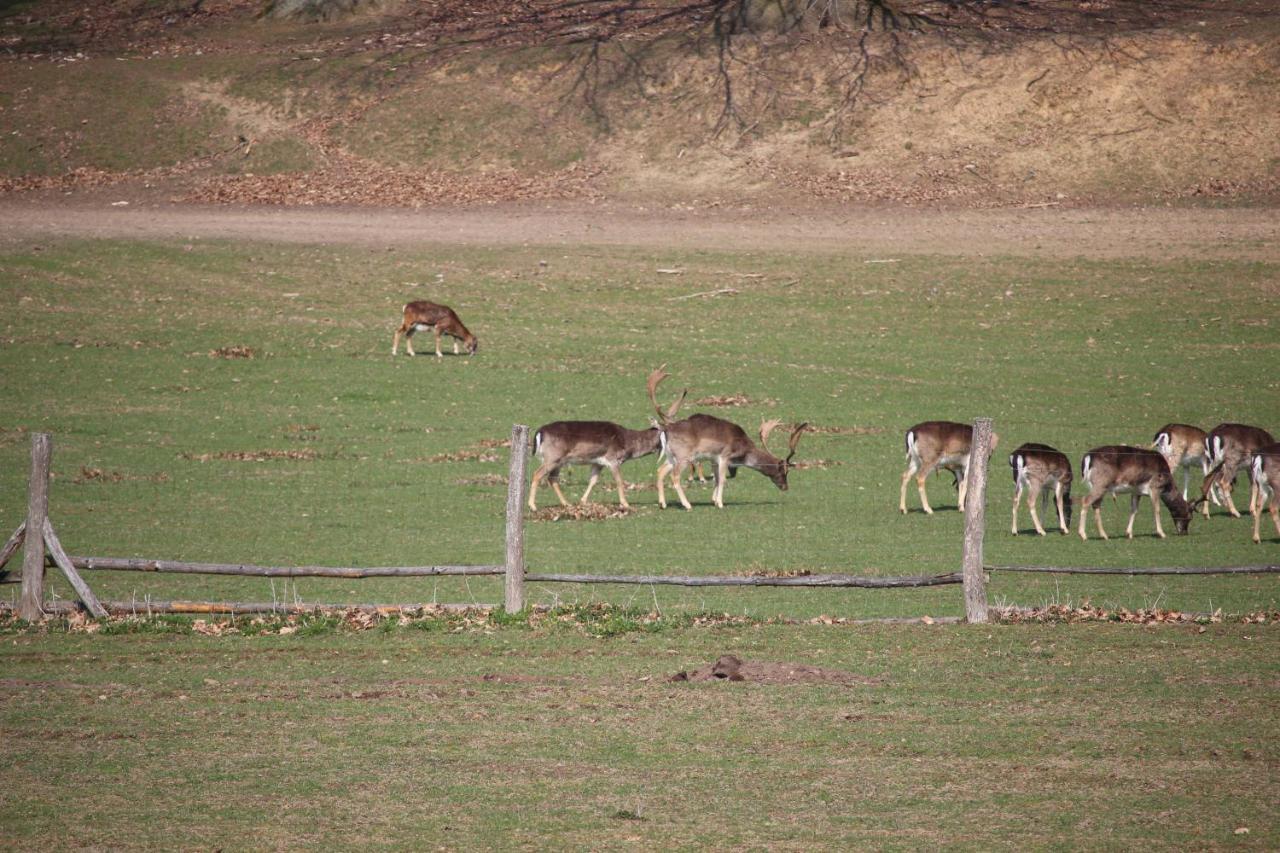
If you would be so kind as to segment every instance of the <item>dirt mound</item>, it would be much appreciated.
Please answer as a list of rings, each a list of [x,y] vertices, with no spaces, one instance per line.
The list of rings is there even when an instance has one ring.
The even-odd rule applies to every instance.
[[[744,661],[733,654],[720,656],[714,663],[694,670],[677,672],[668,679],[672,682],[689,681],[697,682],[718,680],[743,681],[771,684],[817,683],[848,685],[870,685],[880,683],[876,679],[841,670],[827,669],[800,664]]]

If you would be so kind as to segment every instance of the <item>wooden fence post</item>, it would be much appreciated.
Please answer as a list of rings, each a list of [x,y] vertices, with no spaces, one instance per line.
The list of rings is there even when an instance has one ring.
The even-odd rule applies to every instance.
[[[528,427],[517,423],[512,429],[506,517],[505,595],[504,604],[507,613],[516,613],[524,609],[524,516],[526,463],[528,456]]]
[[[985,530],[985,497],[989,456],[991,452],[992,420],[988,418],[977,418],[974,423],[969,467],[967,471],[964,538],[963,543],[962,566],[966,619],[968,623],[984,623],[988,622],[986,589],[983,571],[983,541]]]
[[[19,617],[28,621],[38,621],[44,614],[42,606],[44,596],[45,544],[42,534],[47,516],[51,445],[51,439],[48,433],[36,433],[32,435],[31,458],[31,469],[28,492],[28,508],[24,546],[21,593],[19,604]]]

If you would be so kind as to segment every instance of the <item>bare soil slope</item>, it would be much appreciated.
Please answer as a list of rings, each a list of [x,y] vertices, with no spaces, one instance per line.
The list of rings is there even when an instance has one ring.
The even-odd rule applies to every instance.
[[[1280,10],[1263,2],[1049,2],[1023,5],[911,2],[866,5],[897,16],[831,17],[791,28],[743,24],[726,11],[752,9],[752,0],[661,2],[640,7],[625,0],[379,3],[370,12],[319,23],[263,20],[259,0],[121,0],[90,8],[65,0],[39,0],[0,9],[0,109],[9,132],[0,137],[0,193],[61,193],[124,183],[179,199],[220,203],[420,205],[444,202],[619,199],[696,205],[885,201],[958,206],[1221,202],[1273,204],[1280,196]]]

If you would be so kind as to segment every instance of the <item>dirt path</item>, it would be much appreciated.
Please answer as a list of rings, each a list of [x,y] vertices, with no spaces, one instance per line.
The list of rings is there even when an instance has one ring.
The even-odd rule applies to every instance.
[[[1025,255],[1055,257],[1164,257],[1280,261],[1280,211],[1273,209],[1008,209],[947,211],[894,208],[696,210],[609,204],[538,204],[424,209],[204,207],[138,200],[116,207],[106,197],[99,201],[0,200],[0,245],[67,237],[154,239],[240,239],[278,242],[398,245],[439,243],[509,245],[608,245],[739,250],[760,249],[872,254]]]

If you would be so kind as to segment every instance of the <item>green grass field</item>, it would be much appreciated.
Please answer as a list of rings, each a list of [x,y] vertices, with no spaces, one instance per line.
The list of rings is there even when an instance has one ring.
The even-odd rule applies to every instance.
[[[0,249],[0,521],[6,533],[23,519],[30,431],[55,436],[51,515],[71,553],[274,564],[389,565],[501,561],[506,451],[481,445],[560,417],[647,423],[644,375],[662,362],[691,397],[746,394],[748,406],[709,410],[753,428],[765,416],[846,430],[805,436],[798,458],[827,464],[795,472],[786,494],[750,470],[728,483],[725,510],[711,508],[709,488],[692,488],[694,511],[658,510],[652,489],[630,495],[640,510],[620,520],[528,524],[530,570],[692,574],[803,570],[905,575],[958,569],[962,520],[946,477],[930,483],[936,516],[896,513],[904,429],[921,419],[993,416],[1000,439],[989,488],[987,562],[1122,566],[1275,563],[1280,543],[1219,512],[1185,536],[1157,540],[1144,504],[1133,541],[1010,535],[1007,451],[1026,440],[1049,442],[1075,458],[1096,444],[1148,442],[1162,423],[1240,421],[1280,429],[1276,374],[1277,271],[1272,264],[927,257],[695,252],[663,253],[635,249],[286,247],[201,241],[182,243],[67,241]],[[324,846],[499,848],[1086,847],[1277,847],[1276,629],[1238,622],[1197,628],[1114,625],[921,626],[721,625],[588,637],[570,625],[254,636],[6,634],[0,637],[0,785],[4,846],[246,848]],[[766,617],[956,615],[963,611],[959,586],[899,591],[718,591],[533,585],[530,604],[599,602]],[[502,597],[497,580],[296,582],[86,572],[101,598],[495,603]],[[1116,578],[995,575],[989,593],[995,603],[1073,602],[1238,613],[1277,609],[1276,577]],[[451,303],[481,339],[475,358],[389,356],[400,305],[416,297]],[[725,653],[843,669],[877,680],[871,684],[667,684],[665,677]],[[1121,535],[1128,504],[1107,504],[1109,533]],[[651,483],[653,459],[627,466],[628,481]],[[431,461],[469,450],[491,460]],[[218,457],[273,451],[270,462]],[[731,286],[737,294],[680,298]],[[212,354],[250,347],[252,359]]]
[[[828,465],[795,472],[786,494],[750,470],[728,483],[726,510],[712,509],[709,488],[693,488],[694,512],[658,511],[653,489],[632,495],[640,511],[621,521],[530,523],[527,560],[532,571],[701,574],[766,570],[909,574],[956,570],[962,519],[946,476],[930,483],[937,515],[896,513],[904,429],[921,419],[993,417],[1000,437],[989,488],[987,562],[1075,565],[1222,565],[1275,561],[1276,539],[1252,545],[1247,524],[1219,513],[1184,537],[1156,540],[1148,506],[1141,509],[1133,542],[1009,535],[1008,451],[1028,439],[1056,445],[1074,459],[1100,443],[1144,443],[1170,419],[1208,426],[1227,420],[1280,427],[1275,378],[1277,294],[1274,267],[1261,263],[1057,261],[904,257],[890,264],[849,256],[623,250],[286,248],[197,242],[190,244],[80,242],[6,251],[0,269],[5,312],[0,447],[0,523],[13,528],[24,514],[29,430],[49,431],[56,441],[51,512],[71,553],[271,564],[385,565],[501,562],[504,490],[507,453],[479,443],[509,438],[511,425],[580,417],[646,425],[645,374],[664,361],[673,376],[664,392],[690,385],[690,398],[744,394],[752,403],[738,408],[687,407],[735,418],[752,432],[763,416],[848,430],[804,437],[798,458]],[[955,614],[961,606],[957,588],[888,593],[646,590],[560,587],[530,589],[530,603],[642,600],[666,608],[714,609],[760,616]],[[1025,605],[1090,597],[1098,604],[1238,611],[1275,608],[1273,578],[1081,579],[998,575],[991,598]],[[481,339],[475,358],[390,357],[390,334],[406,299],[430,297],[453,305]],[[303,580],[287,592],[306,601],[496,601],[495,580],[358,583]],[[265,581],[96,573],[91,580],[103,596],[264,599],[285,594]],[[626,479],[650,487],[655,465],[653,457],[628,464]],[[216,457],[266,451],[305,456],[256,462]],[[1110,533],[1122,534],[1128,503],[1107,506]],[[435,456],[478,450],[490,460],[430,461]],[[229,346],[252,348],[253,359],[210,355]],[[679,299],[728,286],[738,294]],[[575,494],[586,480],[583,470],[567,476]]]

